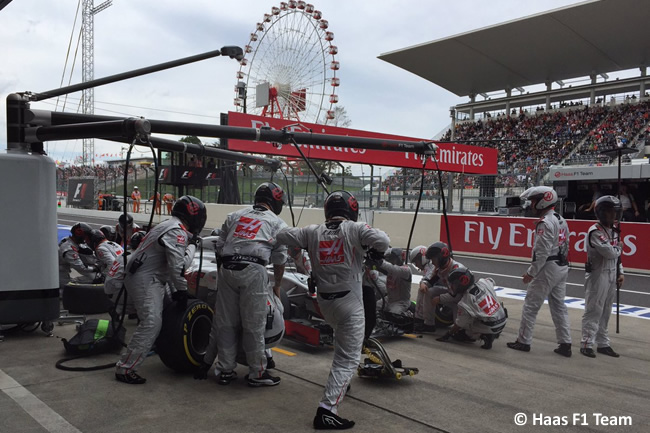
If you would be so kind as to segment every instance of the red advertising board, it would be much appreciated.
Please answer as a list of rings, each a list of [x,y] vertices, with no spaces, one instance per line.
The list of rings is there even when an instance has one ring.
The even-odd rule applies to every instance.
[[[331,146],[301,145],[301,149],[309,159],[333,160],[343,162],[412,168],[422,168],[422,161],[418,155],[410,152],[385,151],[337,147],[334,142]],[[269,127],[278,131],[284,127],[293,132],[311,132],[325,134],[418,142],[422,139],[323,125],[304,123],[299,124],[295,121],[233,112],[228,112],[228,125],[249,128]],[[441,170],[474,174],[497,174],[497,149],[453,143],[436,143],[439,147],[436,155]],[[235,151],[293,157],[300,156],[293,144],[278,146],[268,142],[259,142],[244,140],[228,139],[228,148]],[[427,162],[427,169],[436,169],[433,159],[431,156]]]
[[[536,218],[449,215],[450,234],[453,251],[524,258],[531,258]],[[639,223],[622,223],[623,256],[622,261],[624,268],[650,270],[650,225]],[[587,232],[589,228],[596,221],[578,220],[567,220],[570,232],[569,239],[570,244],[569,261],[577,265],[585,263],[587,258],[586,251]],[[442,219],[440,238],[447,241],[444,219]]]

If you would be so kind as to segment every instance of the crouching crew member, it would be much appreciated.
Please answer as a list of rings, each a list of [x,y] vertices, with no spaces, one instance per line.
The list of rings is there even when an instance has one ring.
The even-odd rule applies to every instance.
[[[476,281],[471,271],[462,265],[460,265],[451,271],[448,277],[449,284],[453,291],[461,296],[458,305],[457,317],[452,328],[445,336],[446,340],[453,337],[463,329],[470,339],[481,339],[484,343],[480,348],[491,349],[493,341],[501,332],[505,326],[507,319],[507,313],[499,301],[494,289],[494,281],[490,278],[483,278]]]
[[[89,240],[92,229],[88,224],[79,222],[75,224],[71,227],[71,235],[61,240],[59,244],[59,287],[61,289],[72,280],[70,274],[73,269],[82,275],[79,281],[88,282],[92,282],[95,278],[97,271],[95,266],[85,264],[80,255],[81,245],[89,242]]]

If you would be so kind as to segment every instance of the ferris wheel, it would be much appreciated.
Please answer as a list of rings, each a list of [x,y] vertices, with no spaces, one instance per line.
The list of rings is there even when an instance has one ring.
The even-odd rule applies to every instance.
[[[263,20],[256,24],[256,28],[244,50],[244,57],[240,62],[237,78],[235,104],[237,111],[252,114],[321,124],[325,124],[335,118],[335,105],[338,101],[337,89],[341,80],[335,75],[339,69],[339,63],[335,58],[339,48],[332,44],[335,35],[329,28],[329,23],[314,6],[303,1],[291,1],[281,2],[279,7],[272,7],[271,12],[264,14]]]

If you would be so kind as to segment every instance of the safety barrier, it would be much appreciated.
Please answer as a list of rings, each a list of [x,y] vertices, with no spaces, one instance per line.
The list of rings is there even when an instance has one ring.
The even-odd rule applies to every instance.
[[[478,256],[485,256],[505,258],[529,262],[531,256],[536,218],[508,217],[452,214],[448,215],[452,247],[455,252]],[[650,274],[650,223],[627,223],[622,223],[623,265],[627,270]],[[391,239],[391,245],[406,248],[413,219],[413,212],[392,212],[367,210],[360,212],[360,219],[386,232]],[[419,214],[410,247],[418,245],[428,245],[438,240],[447,241],[444,219],[441,214],[424,213]],[[586,259],[586,241],[587,231],[594,221],[582,220],[567,220],[570,231],[568,237],[570,245],[569,261],[576,266],[584,266]],[[206,204],[208,217],[205,228],[220,228],[229,213],[247,206],[245,205]],[[319,208],[294,208],[294,213],[298,226],[303,227],[312,224],[317,224],[323,222],[323,210]],[[58,213],[79,215],[82,220],[84,215],[99,217],[114,217],[116,221],[120,213],[116,212],[65,208],[60,208]],[[149,214],[140,213],[133,215],[137,224],[148,224]],[[289,208],[285,206],[280,216],[291,226],[292,220]],[[154,224],[167,219],[167,215],[155,215]]]

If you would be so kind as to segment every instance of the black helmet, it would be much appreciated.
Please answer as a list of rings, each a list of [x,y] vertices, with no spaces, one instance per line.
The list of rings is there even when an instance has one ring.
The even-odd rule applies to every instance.
[[[439,268],[444,268],[448,263],[453,256],[450,251],[447,244],[439,241],[440,242],[436,242],[429,246],[426,252],[426,258],[432,261],[433,265]]]
[[[328,220],[334,217],[343,217],[354,222],[358,220],[358,202],[352,194],[346,191],[338,190],[329,194],[325,201],[324,206],[325,217]]]
[[[127,212],[126,216],[125,214],[121,214],[118,219],[119,225],[122,227],[128,226],[132,226],[133,224],[133,217],[129,214]],[[126,225],[125,223],[126,220]]]
[[[87,242],[91,233],[93,229],[87,224],[82,222],[78,222],[71,227],[71,234],[74,241],[79,244],[80,243]]]
[[[257,187],[254,198],[255,203],[264,203],[268,204],[273,212],[277,215],[281,213],[284,202],[284,191],[279,185],[273,182],[264,182]]]
[[[199,234],[204,227],[207,217],[207,213],[206,208],[202,201],[193,196],[185,195],[178,199],[173,206],[171,214],[180,219],[187,225],[188,230],[193,234]]]
[[[449,274],[447,279],[450,287],[455,294],[459,294],[463,293],[467,290],[474,286],[475,279],[471,271],[463,265],[459,264],[453,268]]]
[[[87,242],[88,246],[92,249],[95,250],[100,243],[106,240],[106,238],[104,234],[101,230],[96,229],[92,229],[90,233],[89,239]]]
[[[99,229],[104,235],[107,240],[115,242],[116,238],[116,231],[114,227],[108,225],[104,225],[99,228]]]
[[[606,195],[597,199],[594,210],[596,216],[600,223],[606,227],[612,227],[616,221],[620,221],[622,214],[622,207],[620,201],[616,196]]]
[[[401,266],[405,263],[406,254],[404,250],[400,248],[389,248],[385,253],[384,257],[386,261],[394,265]]]
[[[133,251],[136,250],[146,235],[146,232],[142,231],[139,231],[134,233],[131,237],[129,241],[129,246]]]

